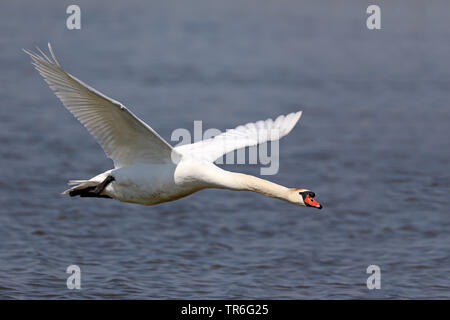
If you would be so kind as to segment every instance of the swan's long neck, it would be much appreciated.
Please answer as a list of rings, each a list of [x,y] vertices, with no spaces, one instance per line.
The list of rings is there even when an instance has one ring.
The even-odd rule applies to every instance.
[[[253,176],[245,174],[221,170],[220,175],[220,179],[215,187],[219,188],[223,188],[235,190],[251,191],[255,192],[260,193],[267,196],[291,202],[295,199],[290,199],[291,193],[292,195],[291,189],[263,179]]]

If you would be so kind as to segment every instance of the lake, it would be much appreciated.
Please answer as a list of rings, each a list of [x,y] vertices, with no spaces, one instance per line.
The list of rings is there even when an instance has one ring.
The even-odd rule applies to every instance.
[[[377,1],[381,8],[381,30],[367,30],[367,1],[194,1],[189,3],[170,1],[76,1],[81,9],[81,30],[66,29],[68,3],[45,0],[37,2],[18,0],[3,4],[0,14],[0,178],[0,299],[428,299],[450,299],[450,171],[450,92],[450,2]],[[45,48],[50,41],[61,64],[67,71],[107,95],[121,102],[170,142],[171,133],[178,128],[193,129],[194,120],[203,120],[203,128],[229,129],[245,123],[303,110],[302,119],[289,135],[280,141],[280,161],[278,174],[262,177],[286,186],[312,189],[325,209],[319,210],[299,207],[253,193],[218,190],[206,190],[174,202],[147,207],[105,199],[72,198],[61,195],[69,179],[85,179],[112,168],[112,164],[86,130],[64,108],[30,64],[30,59],[20,49]],[[81,290],[69,290],[66,285],[68,265],[78,265],[81,270]],[[369,290],[366,285],[368,265],[381,267],[381,290]],[[259,175],[261,165],[223,165],[225,169]]]

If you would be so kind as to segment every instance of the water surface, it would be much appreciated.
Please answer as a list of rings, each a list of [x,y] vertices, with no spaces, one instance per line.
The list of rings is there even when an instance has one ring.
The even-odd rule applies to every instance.
[[[449,105],[450,71],[450,3],[441,0],[426,4],[418,1],[382,2],[382,31],[369,31],[365,26],[366,1],[215,1],[173,2],[125,1],[119,3],[103,1],[78,1],[82,11],[82,30],[69,32],[65,27],[67,1],[13,1],[2,4],[0,12],[0,208],[0,298],[150,299],[165,298],[211,299],[215,298],[256,299],[450,298],[449,213],[450,172]],[[171,203],[148,207],[101,199],[74,199],[59,195],[68,180],[88,178],[113,167],[90,135],[60,104],[20,49],[44,46],[51,41],[62,65],[75,76],[123,103],[168,140],[174,128],[192,129],[194,120],[203,120],[203,127],[222,129],[303,109],[301,122],[280,144],[280,171],[268,179],[287,186],[310,188],[324,205],[323,211],[301,208],[256,194],[211,189]],[[72,291],[66,288],[66,268],[73,263],[82,269],[82,290]],[[373,263],[381,267],[382,290],[368,290],[366,268]],[[225,168],[258,175],[259,166],[225,166]]]

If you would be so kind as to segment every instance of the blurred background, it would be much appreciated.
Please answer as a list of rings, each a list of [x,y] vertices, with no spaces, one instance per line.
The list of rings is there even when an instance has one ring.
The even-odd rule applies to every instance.
[[[0,298],[152,299],[161,298],[215,299],[349,299],[450,298],[449,171],[450,1],[291,1],[281,0],[199,1],[15,1],[0,3]],[[175,128],[193,129],[193,120],[203,120],[203,128],[226,128],[303,109],[299,124],[280,143],[280,169],[278,175],[264,177],[290,187],[303,187],[313,190],[324,207],[321,211],[298,207],[253,193],[207,190],[175,202],[148,207],[101,199],[76,199],[60,195],[69,179],[86,179],[113,167],[87,131],[65,110],[20,49],[45,48],[50,41],[61,64],[70,73],[109,96],[121,102],[168,140]],[[366,8],[372,3],[381,7],[381,30],[366,29]],[[66,29],[66,8],[73,3],[81,7],[81,30]],[[66,268],[73,263],[81,267],[81,290],[68,290]],[[366,268],[373,263],[381,268],[381,290],[368,290]],[[224,168],[259,175],[259,166],[228,166]]]

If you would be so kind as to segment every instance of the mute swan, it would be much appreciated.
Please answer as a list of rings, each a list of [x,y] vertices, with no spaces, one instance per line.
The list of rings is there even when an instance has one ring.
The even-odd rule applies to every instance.
[[[75,185],[62,193],[72,196],[113,198],[121,201],[146,205],[152,205],[181,198],[206,188],[215,188],[253,191],[298,205],[319,208],[323,208],[315,199],[315,193],[306,189],[288,188],[254,176],[226,171],[215,165],[214,161],[230,151],[279,139],[289,133],[301,117],[301,111],[278,117],[275,121],[271,119],[246,124],[206,140],[173,148],[150,127],[138,118],[119,102],[106,96],[64,71],[57,60],[50,44],[48,45],[51,58],[38,48],[39,53],[24,50],[31,58],[34,66],[66,108],[78,119],[97,140],[107,156],[113,160],[114,168],[87,180],[71,180],[68,185]],[[277,136],[270,135],[269,132],[278,132]]]

